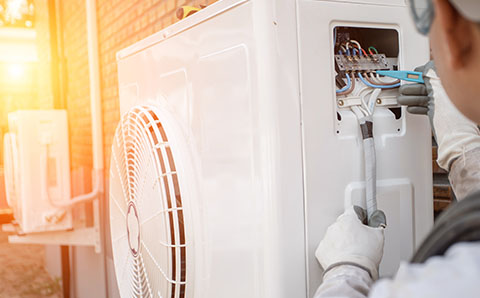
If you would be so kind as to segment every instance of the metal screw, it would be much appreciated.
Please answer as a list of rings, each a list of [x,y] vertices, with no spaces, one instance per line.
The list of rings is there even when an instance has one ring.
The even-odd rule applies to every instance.
[[[339,106],[343,106],[344,105],[344,101],[342,100],[338,100],[338,104]]]
[[[377,99],[376,102],[378,104],[382,104],[382,100],[381,99]]]

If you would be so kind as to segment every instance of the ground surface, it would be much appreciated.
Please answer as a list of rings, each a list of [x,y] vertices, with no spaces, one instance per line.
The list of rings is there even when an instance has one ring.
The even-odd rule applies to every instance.
[[[7,240],[7,234],[0,231],[0,298],[41,298],[45,297],[54,298],[61,298],[61,290],[60,281],[55,281],[50,278],[44,268],[44,250],[42,246],[34,245],[10,244]]]

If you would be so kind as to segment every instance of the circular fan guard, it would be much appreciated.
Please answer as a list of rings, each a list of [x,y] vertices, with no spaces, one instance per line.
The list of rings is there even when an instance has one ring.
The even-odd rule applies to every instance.
[[[121,297],[145,297],[184,298],[186,290],[186,255],[187,251],[183,206],[176,166],[174,160],[174,148],[172,148],[164,128],[153,106],[137,106],[123,116],[117,129],[113,143],[110,171],[110,221],[113,253],[116,274]]]

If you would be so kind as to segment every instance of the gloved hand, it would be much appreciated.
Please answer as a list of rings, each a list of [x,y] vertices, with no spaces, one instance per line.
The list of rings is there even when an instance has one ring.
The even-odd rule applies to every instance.
[[[407,84],[400,87],[400,94],[397,100],[399,104],[407,106],[407,111],[413,114],[425,114],[429,116],[430,121],[433,132],[438,145],[438,157],[437,162],[439,166],[448,171],[453,161],[466,152],[476,148],[480,148],[480,132],[476,124],[468,119],[462,114],[457,109],[451,102],[442,85],[440,79],[436,73],[433,61],[429,61],[428,63],[415,69],[415,71],[422,71],[425,84]]]
[[[400,94],[397,99],[397,102],[401,105],[407,106],[407,111],[412,114],[429,115],[430,123],[433,124],[434,103],[433,98],[433,93],[432,86],[430,83],[430,79],[427,75],[428,72],[433,69],[435,72],[435,66],[433,61],[429,61],[429,62],[422,66],[415,68],[415,71],[422,72],[425,84],[415,83],[402,85],[399,89]]]
[[[324,273],[333,268],[342,265],[353,265],[361,268],[367,271],[374,280],[378,278],[378,267],[383,255],[384,237],[384,227],[370,227],[363,224],[352,206],[341,215],[337,219],[327,230],[325,236],[320,243],[315,254],[317,259],[323,268]]]

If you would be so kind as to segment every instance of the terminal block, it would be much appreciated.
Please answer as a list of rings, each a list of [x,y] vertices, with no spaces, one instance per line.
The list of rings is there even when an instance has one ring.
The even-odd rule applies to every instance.
[[[338,70],[342,72],[370,71],[381,70],[393,70],[392,66],[387,59],[385,54],[374,54],[372,55],[363,55],[359,56],[345,55],[335,55],[335,61],[338,67]]]

